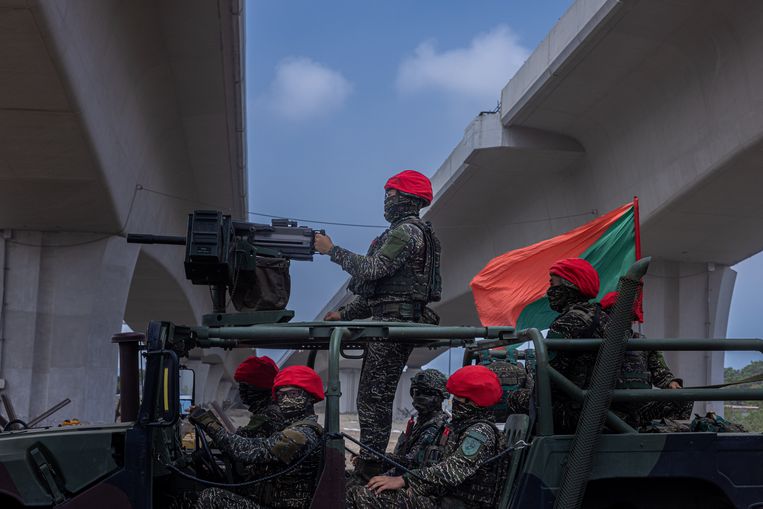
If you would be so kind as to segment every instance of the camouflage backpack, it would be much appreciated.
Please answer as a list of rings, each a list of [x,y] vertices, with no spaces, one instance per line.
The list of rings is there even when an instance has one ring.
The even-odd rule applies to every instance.
[[[508,416],[508,398],[510,393],[516,390],[527,386],[527,374],[524,367],[518,364],[514,357],[514,350],[507,352],[490,350],[492,351],[482,351],[477,353],[477,358],[480,364],[485,366],[492,371],[498,376],[503,392],[500,402],[493,406],[491,409],[495,417],[496,422],[502,422],[506,420]]]
[[[717,433],[732,432],[748,432],[742,425],[728,421],[712,412],[709,412],[703,417],[697,414],[690,424],[690,430],[693,432],[713,432]]]

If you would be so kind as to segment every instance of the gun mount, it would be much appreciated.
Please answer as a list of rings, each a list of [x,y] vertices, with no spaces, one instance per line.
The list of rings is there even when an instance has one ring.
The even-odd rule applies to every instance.
[[[196,285],[207,285],[211,287],[214,314],[204,316],[204,325],[225,324],[245,325],[255,323],[288,321],[293,315],[292,311],[285,310],[290,294],[289,260],[312,261],[315,250],[315,233],[324,231],[298,225],[297,222],[286,219],[273,219],[270,225],[233,220],[230,215],[224,215],[221,211],[197,210],[189,215],[186,237],[143,234],[127,234],[127,243],[178,245],[186,245],[184,266],[186,278]],[[229,296],[237,311],[249,311],[241,315],[225,315]]]

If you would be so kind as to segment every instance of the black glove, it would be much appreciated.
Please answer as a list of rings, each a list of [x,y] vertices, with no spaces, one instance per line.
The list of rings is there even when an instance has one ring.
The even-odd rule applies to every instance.
[[[189,416],[188,418],[190,422],[201,427],[205,432],[211,436],[215,434],[215,433],[224,428],[217,418],[211,411],[200,408],[196,408]]]

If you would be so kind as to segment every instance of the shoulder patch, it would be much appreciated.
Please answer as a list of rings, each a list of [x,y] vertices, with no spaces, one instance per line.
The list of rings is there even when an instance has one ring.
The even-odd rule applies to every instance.
[[[489,438],[485,433],[475,430],[469,430],[466,434],[466,436],[461,445],[461,452],[467,457],[471,457],[477,454],[483,445],[488,442]]]
[[[380,255],[392,260],[396,258],[403,250],[410,239],[409,233],[402,228],[397,228],[391,231],[390,231],[383,245],[380,250]]]

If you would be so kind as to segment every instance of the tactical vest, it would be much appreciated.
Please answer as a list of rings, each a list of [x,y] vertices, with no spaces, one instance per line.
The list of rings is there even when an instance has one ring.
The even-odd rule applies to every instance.
[[[370,298],[381,295],[399,296],[401,301],[417,302],[426,303],[439,301],[441,297],[442,285],[440,271],[440,244],[431,227],[431,223],[424,221],[417,217],[411,217],[402,221],[399,226],[406,223],[414,225],[423,232],[426,253],[424,265],[419,267],[411,263],[407,263],[394,273],[390,275],[375,281],[360,281],[353,278],[350,283],[349,288],[352,292],[363,297]],[[370,255],[378,251],[384,243],[389,230],[373,241],[368,253]]]
[[[319,471],[323,456],[323,448],[319,445],[297,468],[283,475],[278,476],[270,481],[254,485],[254,489],[247,495],[254,497],[262,505],[277,509],[299,509],[309,507],[316,487]],[[323,434],[323,428],[313,420],[306,419],[294,422],[291,426],[302,425],[312,428],[320,439]],[[272,473],[286,469],[287,465],[278,465]],[[314,444],[308,444],[308,449]]]
[[[501,476],[505,474],[497,463],[493,462],[479,467],[477,471],[452,492],[447,494],[448,497],[457,499],[464,502],[467,507],[474,508],[494,507],[498,492],[503,487],[498,485]],[[449,430],[446,448],[446,457],[455,453],[461,443],[464,434],[470,426],[479,422],[483,422],[491,426],[497,439],[495,448],[489,456],[492,457],[505,448],[505,437],[497,428],[493,422],[487,421],[472,421],[459,432],[453,432],[449,426],[445,431]]]
[[[423,468],[437,463],[442,458],[442,444],[439,443],[439,439],[446,424],[447,417],[444,413],[440,412],[440,416],[436,416],[425,423],[421,427],[416,428],[413,421],[413,416],[409,421],[406,430],[401,436],[395,448],[394,454],[401,458],[408,455],[414,448],[417,449],[413,465],[405,465],[409,468]],[[433,438],[421,439],[420,437],[427,431],[437,427],[437,432],[433,434]]]

